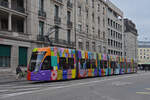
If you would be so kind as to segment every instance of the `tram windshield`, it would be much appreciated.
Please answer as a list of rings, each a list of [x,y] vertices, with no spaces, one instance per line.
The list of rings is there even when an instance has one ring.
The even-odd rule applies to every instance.
[[[43,59],[46,52],[33,52],[31,58],[29,66],[29,71],[33,72],[34,71],[39,71],[40,67],[41,64]]]

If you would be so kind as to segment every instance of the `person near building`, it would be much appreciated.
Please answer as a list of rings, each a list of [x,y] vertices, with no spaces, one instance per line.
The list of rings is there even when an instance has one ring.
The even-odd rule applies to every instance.
[[[23,77],[23,73],[19,65],[16,69],[16,80],[21,79]]]

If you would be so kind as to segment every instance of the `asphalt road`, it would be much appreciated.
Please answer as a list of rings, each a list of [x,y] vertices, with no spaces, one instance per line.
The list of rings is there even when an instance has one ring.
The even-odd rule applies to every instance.
[[[117,76],[103,77],[94,78],[78,80],[74,80],[57,82],[33,83],[35,82],[21,82],[17,83],[17,82],[5,84],[1,84],[0,87],[0,100],[150,100],[150,72],[141,72],[137,74],[130,74]]]

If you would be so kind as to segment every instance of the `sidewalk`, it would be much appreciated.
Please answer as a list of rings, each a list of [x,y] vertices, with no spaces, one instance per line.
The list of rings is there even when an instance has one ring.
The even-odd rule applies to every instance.
[[[26,78],[27,77],[20,79],[22,80],[16,80],[16,74],[10,73],[2,73],[4,74],[0,73],[0,84],[4,84],[16,82],[22,82],[27,81]]]

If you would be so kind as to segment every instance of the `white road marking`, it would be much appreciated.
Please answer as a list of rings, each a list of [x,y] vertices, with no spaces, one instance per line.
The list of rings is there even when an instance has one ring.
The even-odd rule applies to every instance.
[[[149,95],[150,95],[150,92],[136,92],[136,94]],[[146,90],[150,90],[150,88],[145,88]]]
[[[0,92],[5,92],[10,90],[0,90]]]
[[[145,88],[146,90],[150,90],[150,88]]]
[[[116,82],[112,82],[112,85],[115,86],[121,86],[133,84],[134,83],[129,82],[125,82],[117,81]]]
[[[41,88],[24,88],[26,89],[22,88],[23,89],[19,88],[21,89],[15,89],[17,91],[21,91],[32,90],[36,90]],[[10,89],[13,90],[14,90],[14,89]]]
[[[148,95],[150,95],[150,92],[136,92],[136,94]]]
[[[39,93],[50,90],[59,89],[70,87],[72,87],[84,85],[89,85],[87,84],[95,85],[92,83],[99,83],[112,80],[116,80],[125,78],[129,78],[137,76],[143,76],[149,74],[150,74],[150,73],[145,73],[143,74],[138,74],[129,76],[117,77],[114,78],[101,80],[88,82],[78,83],[73,84],[66,86],[51,87],[45,89],[33,91],[23,92],[16,93],[6,94],[2,95],[0,98],[6,98],[16,96],[26,94],[28,94],[33,93],[31,94],[35,93],[37,93],[41,92]]]

